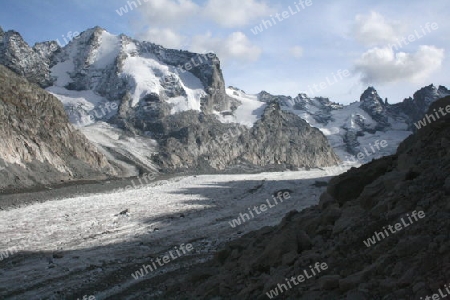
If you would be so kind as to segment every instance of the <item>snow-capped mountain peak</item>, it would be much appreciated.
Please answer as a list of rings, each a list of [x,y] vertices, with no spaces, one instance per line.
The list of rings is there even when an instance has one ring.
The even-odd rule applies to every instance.
[[[344,161],[348,155],[357,155],[374,140],[386,140],[389,146],[372,155],[374,157],[393,153],[397,145],[412,131],[412,122],[422,116],[434,100],[450,92],[445,88],[429,86],[414,94],[414,99],[406,99],[403,103],[392,105],[383,100],[374,87],[369,87],[362,95],[359,101],[345,106],[324,97],[310,97],[302,92],[296,96],[272,95],[265,90],[254,96],[232,87],[226,89],[218,58],[212,53],[202,54],[170,49],[148,42],[138,41],[124,35],[115,35],[98,26],[85,31],[61,48],[54,42],[38,43],[31,49],[17,32],[0,32],[0,62],[33,82],[38,83],[61,100],[69,116],[70,121],[76,125],[110,157],[125,157],[144,170],[155,170],[155,154],[161,150],[156,163],[163,167],[184,168],[203,165],[217,169],[226,168],[230,164],[242,164],[242,151],[250,152],[245,158],[246,163],[250,161],[255,165],[270,163],[287,163],[287,159],[273,158],[268,154],[269,159],[261,160],[259,152],[263,141],[267,140],[272,125],[278,124],[279,118],[290,118],[291,126],[278,128],[287,132],[286,139],[293,143],[297,136],[292,126],[298,123],[307,133],[309,125],[321,130],[313,130],[319,148],[317,160],[328,164],[336,159],[326,155],[329,146],[320,136],[324,134],[333,148]],[[243,132],[243,137],[234,139],[247,146],[211,144],[210,140],[216,140],[231,127]],[[284,153],[286,145],[269,142],[269,147]],[[299,157],[291,162],[293,166],[306,164]],[[142,145],[132,150],[131,144],[137,141]],[[225,156],[222,149],[234,149]],[[298,117],[305,120],[310,124],[302,123]],[[257,135],[262,141],[253,141]],[[208,154],[202,153],[201,149],[207,149]],[[200,150],[194,155],[191,149]]]
[[[200,100],[208,96],[201,80],[190,72],[178,71],[174,61],[172,66],[168,65],[166,51],[176,51],[162,49],[151,43],[144,43],[133,40],[123,35],[114,35],[101,28],[97,27],[86,31],[67,45],[57,57],[58,63],[52,67],[51,74],[56,80],[54,86],[68,90],[83,91],[89,90],[105,98],[106,102],[122,99],[128,91],[131,100],[128,104],[130,108],[135,108],[148,95],[154,94],[162,97],[170,108],[171,113],[193,109],[198,111],[202,110]],[[84,99],[94,107],[99,106],[91,99]],[[50,89],[58,97],[58,90]]]

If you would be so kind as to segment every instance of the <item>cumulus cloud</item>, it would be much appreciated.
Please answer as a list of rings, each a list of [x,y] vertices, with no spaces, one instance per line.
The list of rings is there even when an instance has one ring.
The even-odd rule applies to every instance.
[[[187,41],[186,37],[182,36],[170,29],[166,28],[161,29],[159,28],[149,28],[146,32],[142,33],[137,36],[138,39],[151,42],[157,44],[162,45],[168,48],[174,48],[178,49],[186,46]]]
[[[401,81],[407,81],[416,82],[424,80],[434,72],[440,68],[444,58],[444,49],[440,49],[433,46],[421,45],[416,53],[409,53],[401,52],[395,53],[392,48],[387,47],[383,48],[373,48],[364,53],[355,65],[355,71],[361,74],[361,80],[364,84],[387,83],[391,83]]]
[[[290,49],[290,54],[295,58],[301,58],[303,55],[303,48],[300,46],[295,46],[291,48]]]
[[[211,20],[221,27],[230,28],[243,26],[259,17],[266,16],[271,13],[270,9],[262,0],[208,0],[202,5],[198,5],[192,0],[153,0],[149,1],[139,0],[144,2],[140,11],[143,18],[141,25],[146,24],[137,36],[138,39],[149,41],[170,48],[181,48],[201,53],[212,51],[218,55],[222,61],[228,60],[251,61],[257,60],[262,52],[260,48],[252,44],[248,37],[242,31],[235,31],[226,36],[219,37],[211,33],[186,37],[187,28],[199,28]]]
[[[158,27],[165,27],[182,26],[194,18],[200,13],[200,7],[190,0],[152,0],[147,2],[146,2],[140,10],[147,24]]]
[[[220,0],[209,0],[204,8],[203,15],[212,20],[221,26],[229,28],[240,27],[248,24],[258,18],[268,16],[273,11],[265,3],[254,0],[226,0],[228,1]]]
[[[387,43],[395,42],[398,37],[405,31],[400,22],[394,21],[390,21],[386,20],[383,16],[376,12],[372,12],[367,15],[357,15],[355,19],[354,32],[356,40],[364,45],[369,47],[386,44]]]
[[[183,26],[190,23],[193,20],[198,20],[199,17],[205,20],[209,19],[221,26],[227,28],[231,28],[240,27],[246,25],[260,17],[266,16],[273,12],[271,8],[265,3],[258,0],[226,0],[209,0],[201,7],[191,0],[152,0],[150,1],[140,0],[145,2],[140,9],[148,25],[160,27],[164,27]]]
[[[218,55],[222,60],[233,59],[244,61],[256,61],[259,57],[261,53],[261,49],[251,43],[247,36],[241,32],[234,32],[224,39],[213,37],[210,32],[204,35],[195,36],[192,41],[191,50],[196,52],[203,53],[212,51]]]

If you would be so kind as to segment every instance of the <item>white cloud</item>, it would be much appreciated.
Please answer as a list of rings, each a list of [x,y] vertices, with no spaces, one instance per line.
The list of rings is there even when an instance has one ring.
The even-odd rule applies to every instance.
[[[240,27],[248,24],[258,18],[268,16],[272,11],[265,3],[255,0],[209,0],[206,5],[203,12],[204,16],[212,20],[221,26],[229,28]]]
[[[199,6],[190,0],[147,0],[140,11],[143,15],[147,24],[155,26],[164,27],[182,26],[187,23],[198,15],[200,8]]]
[[[258,0],[226,0],[208,0],[205,5],[201,7],[191,0],[139,0],[145,2],[140,10],[143,15],[147,25],[162,27],[184,26],[200,18],[204,20],[210,19],[219,25],[226,28],[231,28],[244,26],[258,18],[268,16],[272,11],[268,5]]]
[[[356,40],[363,44],[367,46],[377,46],[396,41],[396,40],[404,31],[404,29],[399,22],[393,21],[388,21],[381,15],[376,12],[372,12],[368,15],[357,15],[355,19],[354,32]]]
[[[395,53],[392,48],[387,47],[383,48],[373,48],[364,53],[360,59],[355,63],[355,71],[361,74],[361,80],[364,84],[385,83],[389,83],[403,81],[419,82],[425,79],[435,71],[439,69],[444,59],[444,49],[440,49],[433,46],[422,45],[416,53],[407,53],[401,52]]]
[[[147,30],[147,31],[139,35],[136,37],[140,40],[148,41],[156,44],[161,45],[167,48],[173,48],[178,49],[186,45],[187,38],[178,34],[172,30],[167,28],[162,29],[158,28],[152,28]]]
[[[268,6],[259,0],[231,0],[227,1],[219,0],[209,0],[202,6],[197,5],[193,0],[140,0],[146,2],[140,11],[144,19],[146,27],[150,27],[137,35],[138,39],[145,40],[171,48],[182,48],[201,53],[212,51],[216,53],[222,61],[227,60],[254,61],[258,59],[261,53],[261,49],[251,43],[251,42],[245,34],[239,31],[230,33],[226,38],[218,37],[211,33],[203,35],[197,35],[189,38],[180,33],[188,26],[203,24],[210,19],[220,26],[229,28],[243,26],[250,22],[256,18],[270,14],[270,10]]]
[[[234,59],[245,61],[256,61],[262,52],[260,48],[252,44],[245,34],[241,32],[234,32],[224,39],[212,37],[211,32],[204,35],[194,37],[191,44],[191,50],[196,52],[203,53],[210,51],[216,53],[221,60]]]
[[[300,46],[295,46],[291,48],[290,49],[290,54],[295,58],[301,58],[303,55],[303,48]]]

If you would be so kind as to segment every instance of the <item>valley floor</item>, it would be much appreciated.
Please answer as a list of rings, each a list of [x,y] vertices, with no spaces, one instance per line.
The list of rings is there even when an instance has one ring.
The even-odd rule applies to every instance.
[[[0,210],[0,299],[80,299],[85,295],[95,295],[97,299],[150,299],[159,292],[154,285],[144,284],[148,280],[209,259],[220,245],[253,230],[278,224],[286,213],[292,210],[301,210],[317,203],[320,195],[325,189],[323,182],[331,179],[323,169],[304,171],[235,175],[210,175],[175,177],[157,181],[128,190],[121,184],[112,181],[100,192],[85,195],[59,196],[50,201],[35,202],[30,205]],[[187,243],[193,244],[194,250],[137,279],[131,275],[154,259],[165,256],[168,251]],[[267,198],[273,204],[272,194],[280,190],[289,191],[290,197],[247,220],[240,225],[231,226],[230,222],[245,213],[249,214],[248,208],[267,203]]]

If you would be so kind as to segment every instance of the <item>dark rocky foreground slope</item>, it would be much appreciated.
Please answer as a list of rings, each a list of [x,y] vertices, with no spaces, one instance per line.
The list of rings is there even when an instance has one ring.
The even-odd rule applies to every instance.
[[[160,284],[160,290],[166,291],[162,299],[268,299],[267,292],[276,288],[279,283],[286,284],[285,278],[297,277],[317,262],[328,264],[328,269],[309,279],[279,294],[278,299],[419,299],[445,290],[445,285],[450,283],[450,169],[450,113],[421,129],[402,143],[395,155],[374,161],[357,169],[353,168],[347,172],[331,180],[326,192],[321,197],[320,204],[300,212],[294,211],[288,214],[278,226],[265,228],[247,235],[226,245],[216,256],[215,260],[190,270],[184,274],[169,274],[168,280]],[[399,232],[391,233],[370,246],[365,244],[373,235],[396,223],[407,224]],[[432,105],[429,112],[450,106],[450,96],[438,101]],[[414,211],[424,211],[425,217],[411,222],[407,217]]]
[[[99,179],[116,174],[116,170],[109,163],[103,154],[99,153],[80,132],[76,130],[70,125],[62,104],[57,98],[0,65],[0,190],[15,188],[22,188],[40,184],[50,184],[77,179]]]

